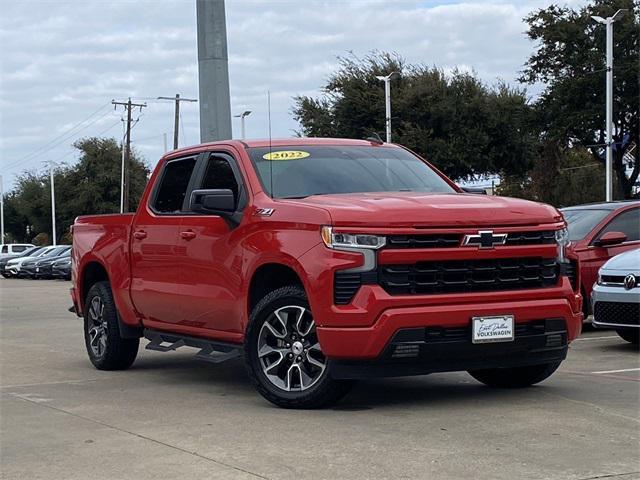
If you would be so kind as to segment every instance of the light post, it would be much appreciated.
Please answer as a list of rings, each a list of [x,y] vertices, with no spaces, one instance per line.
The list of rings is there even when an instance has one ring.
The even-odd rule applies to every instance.
[[[621,9],[616,12],[613,16],[605,18],[597,16],[591,16],[595,21],[606,26],[606,201],[612,201],[613,197],[612,166],[613,145],[612,136],[613,96],[613,23],[626,11]]]
[[[55,201],[55,196],[54,173],[54,168],[55,164],[52,162],[48,162],[49,166],[50,180],[51,202],[51,208],[52,230],[52,245],[55,246],[57,245],[56,236],[56,224]]]
[[[3,182],[3,178],[0,174],[0,244],[4,244],[4,197]]]
[[[234,118],[240,118],[241,122],[241,140],[245,140],[246,136],[245,125],[245,117],[246,117],[252,113],[251,111],[244,111],[243,113],[236,115],[234,115]]]
[[[391,142],[391,108],[390,85],[390,80],[399,74],[395,71],[385,76],[376,76],[377,79],[385,82],[385,97],[386,127],[386,142],[389,143]]]

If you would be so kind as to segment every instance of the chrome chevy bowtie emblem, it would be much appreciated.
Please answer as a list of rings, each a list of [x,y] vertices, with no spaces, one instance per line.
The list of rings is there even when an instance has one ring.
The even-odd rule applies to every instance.
[[[636,287],[637,283],[637,280],[635,276],[636,275],[630,274],[624,277],[624,288],[628,290],[629,290]]]
[[[486,230],[484,231],[479,231],[478,234],[465,235],[463,242],[463,246],[477,245],[480,249],[493,248],[497,245],[504,245],[506,241],[507,237],[507,233],[501,234],[494,234],[492,230]]]

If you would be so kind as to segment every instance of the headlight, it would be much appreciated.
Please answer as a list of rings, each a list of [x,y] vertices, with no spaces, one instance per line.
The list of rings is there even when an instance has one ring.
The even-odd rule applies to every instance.
[[[557,260],[561,263],[567,262],[566,255],[566,249],[571,243],[568,232],[567,228],[564,228],[555,232],[555,237],[557,245]]]
[[[327,247],[337,249],[370,249],[375,250],[380,248],[386,244],[386,237],[382,236],[366,234],[334,233],[332,227],[324,226],[321,230],[321,235],[324,242]]]

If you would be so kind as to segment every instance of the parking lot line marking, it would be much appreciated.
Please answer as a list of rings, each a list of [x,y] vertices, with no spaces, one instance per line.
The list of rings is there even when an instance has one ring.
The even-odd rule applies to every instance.
[[[583,338],[579,338],[573,341],[581,341],[598,340],[614,338],[618,339],[619,337],[616,335],[612,335],[608,336],[593,337]]]
[[[627,369],[612,370],[604,371],[598,371],[592,372],[590,373],[599,374],[605,374],[620,373],[625,372],[640,371],[640,368],[631,368]]]

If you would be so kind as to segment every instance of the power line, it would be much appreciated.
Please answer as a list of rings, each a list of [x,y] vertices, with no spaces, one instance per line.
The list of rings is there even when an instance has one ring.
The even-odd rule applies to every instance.
[[[27,161],[31,161],[34,157],[49,150],[55,146],[67,140],[67,136],[71,133],[72,136],[88,127],[108,114],[110,112],[107,112],[91,122],[83,126],[83,124],[89,120],[102,110],[110,105],[106,104],[97,109],[81,121],[30,153],[11,163],[4,168],[9,169],[16,165],[18,165]]]
[[[178,148],[179,124],[181,120],[180,107],[180,102],[186,101],[187,102],[197,102],[197,99],[180,98],[180,94],[176,94],[175,97],[157,97],[158,100],[172,100],[175,102],[174,117],[174,150]],[[183,129],[183,143],[184,141],[184,127]]]

